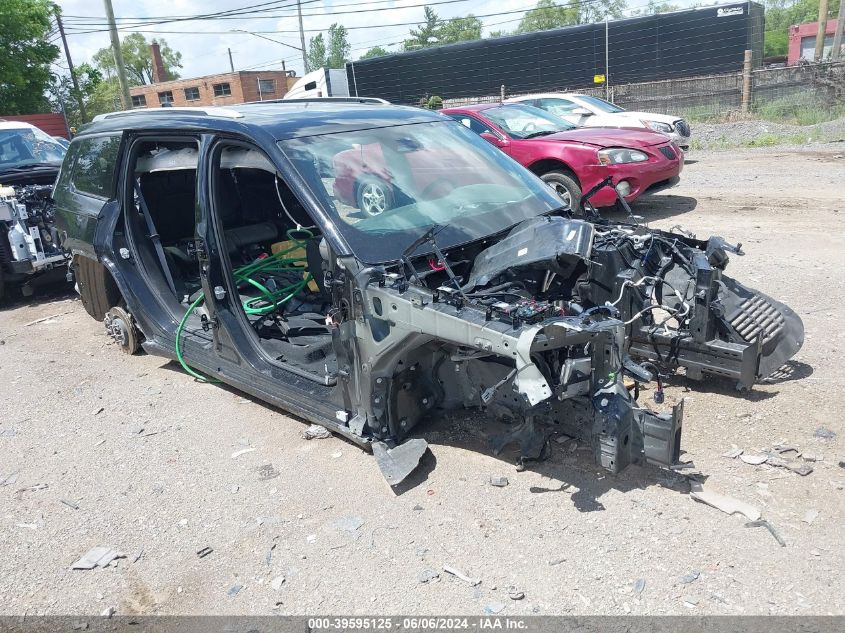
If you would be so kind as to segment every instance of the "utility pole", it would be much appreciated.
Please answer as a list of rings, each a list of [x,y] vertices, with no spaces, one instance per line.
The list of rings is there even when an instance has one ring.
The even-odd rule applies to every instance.
[[[110,38],[114,56],[118,78],[121,90],[122,103],[123,109],[131,109],[131,101],[125,67],[118,34],[111,0],[103,0],[105,10],[110,32]]]
[[[605,18],[605,100],[610,102],[609,79],[609,17],[606,13]]]
[[[297,0],[297,8],[299,25],[299,29],[301,46],[303,65],[303,75],[309,71],[308,65],[305,39],[303,23],[303,19],[300,0]]]
[[[82,123],[87,122],[87,116],[84,102],[74,70],[74,68],[61,18],[60,10],[58,6],[54,5],[56,21],[60,33],[73,86],[75,95],[78,103]]]
[[[819,16],[815,50],[814,58],[817,63],[823,61],[824,41],[825,41],[827,17],[828,11],[828,0],[819,0]]]
[[[838,62],[841,58],[842,40],[843,30],[845,30],[845,0],[840,0],[836,29],[833,41],[832,60],[834,62]]]
[[[230,69],[232,73],[234,70],[233,60],[231,48],[227,48],[230,65]]]

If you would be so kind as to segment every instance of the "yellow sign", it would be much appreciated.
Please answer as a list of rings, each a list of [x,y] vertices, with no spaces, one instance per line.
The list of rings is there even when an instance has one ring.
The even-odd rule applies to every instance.
[[[599,84],[605,83],[606,78],[604,74],[597,74],[596,76],[595,74],[593,79],[594,83]]]

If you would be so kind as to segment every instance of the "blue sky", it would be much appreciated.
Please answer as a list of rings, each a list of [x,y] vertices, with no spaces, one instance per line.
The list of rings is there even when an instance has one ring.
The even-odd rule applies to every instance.
[[[302,59],[298,51],[237,30],[261,32],[267,37],[299,47],[298,24],[294,0],[283,0],[264,18],[244,18],[221,20],[187,21],[151,26],[134,27],[127,25],[121,29],[121,37],[135,30],[143,31],[148,40],[159,36],[183,54],[183,78],[229,71],[227,48],[231,48],[236,69],[280,69],[283,58],[287,67],[302,75]],[[407,35],[410,26],[389,26],[393,24],[422,21],[424,0],[303,0],[302,8],[307,39],[338,21],[349,29],[349,39],[352,46],[351,58],[355,59],[371,47],[379,45],[393,51]],[[116,18],[172,16],[189,16],[219,12],[259,4],[262,0],[112,0]],[[75,63],[87,62],[97,50],[109,44],[108,32],[82,33],[77,31],[104,28],[98,25],[88,28],[81,26],[84,21],[72,16],[90,16],[92,22],[102,22],[104,13],[99,0],[59,0],[66,22],[71,53]],[[518,12],[535,6],[537,0],[458,0],[432,7],[443,18],[513,12],[509,14],[482,18],[486,30],[515,30],[522,15]],[[628,0],[629,10],[644,7],[648,0]],[[335,12],[378,8],[379,12],[331,14]],[[687,6],[694,0],[672,0],[675,5]]]

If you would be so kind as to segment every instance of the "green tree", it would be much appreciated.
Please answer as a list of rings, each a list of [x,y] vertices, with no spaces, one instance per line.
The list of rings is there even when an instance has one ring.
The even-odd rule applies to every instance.
[[[603,21],[605,17],[616,18],[623,18],[623,12],[627,5],[626,0],[572,0],[566,4],[559,5],[553,0],[539,0],[535,8],[530,10],[525,13],[517,29],[517,33],[525,33],[579,24],[587,24]]]
[[[438,39],[438,44],[448,44],[481,39],[483,25],[480,19],[471,14],[466,16],[450,19],[443,24],[438,31],[437,35]]]
[[[119,83],[117,77],[110,77],[98,83],[90,96],[86,106],[88,116],[92,118],[97,115],[122,109],[121,103]]]
[[[788,46],[789,40],[787,31],[783,30],[767,31],[764,34],[764,57],[778,57],[787,55],[788,51]]]
[[[342,68],[348,60],[351,50],[351,46],[348,41],[347,31],[344,26],[335,23],[330,26],[328,33],[328,54],[324,65],[329,68]]]
[[[512,34],[508,32],[500,29],[501,30],[492,31],[489,33],[489,37],[492,38],[507,36]]]
[[[425,5],[424,10],[424,15],[425,21],[415,28],[411,28],[409,34],[410,37],[404,42],[403,47],[406,51],[435,46],[438,42],[440,29],[443,24],[441,19],[431,7]]]
[[[799,0],[792,2],[788,0],[770,0],[766,3],[765,20],[766,31],[764,35],[764,56],[777,56],[786,55],[788,50],[788,30],[789,26],[818,20],[818,0]],[[828,11],[828,19],[835,19],[839,8],[840,0],[829,0]]]
[[[0,0],[0,87],[0,114],[28,114],[46,110],[50,105],[46,93],[51,84],[50,64],[59,57],[59,48],[47,42],[50,30],[53,5],[47,0]]]
[[[669,2],[660,2],[656,0],[649,0],[649,1],[646,7],[631,11],[631,16],[647,16],[654,15],[676,11],[680,9],[680,7]]]
[[[527,11],[522,18],[517,28],[517,33],[525,33],[578,24],[578,9],[575,3],[562,6],[557,4],[554,0],[538,0],[536,7]]]
[[[72,126],[77,127],[88,121],[82,119],[79,103],[80,98],[88,111],[91,98],[95,93],[99,85],[103,80],[102,73],[90,64],[84,63],[79,65],[73,70],[79,87],[79,94],[75,94],[71,77],[67,75],[59,76],[54,76],[49,92],[49,98],[54,110],[64,109],[68,122]],[[89,117],[93,116],[90,112],[86,112]]]
[[[326,47],[325,40],[322,33],[317,34],[319,35],[310,38],[308,48],[306,55],[306,66],[305,71],[306,73],[323,67],[326,60]]]
[[[598,0],[594,2],[589,0],[578,3],[579,11],[578,24],[589,24],[602,21],[606,18],[622,18],[625,9],[627,5],[626,0]]]
[[[137,32],[126,36],[121,42],[121,50],[127,75],[127,79],[130,85],[141,85],[153,83],[152,62],[150,51],[150,44],[143,34]],[[179,79],[180,75],[175,69],[182,68],[181,53],[170,48],[165,39],[153,40],[158,42],[167,80]],[[99,49],[92,58],[97,68],[110,75],[116,75],[116,68],[113,53],[110,47]]]
[[[371,48],[362,55],[359,59],[368,59],[383,56],[390,55],[389,51],[380,46],[376,46]]]

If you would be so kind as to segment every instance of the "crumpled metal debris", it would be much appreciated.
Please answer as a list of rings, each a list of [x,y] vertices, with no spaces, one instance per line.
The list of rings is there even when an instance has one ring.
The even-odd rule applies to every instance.
[[[405,479],[418,465],[427,448],[427,442],[420,438],[413,438],[391,449],[381,442],[375,442],[372,446],[375,459],[384,477],[391,486],[395,486]]]
[[[114,560],[127,557],[126,555],[108,547],[101,546],[93,548],[78,560],[71,565],[71,570],[89,570],[99,566],[104,568],[109,566]]]
[[[728,514],[740,513],[752,521],[760,519],[761,513],[759,509],[747,503],[720,493],[695,480],[690,480],[690,497],[697,501],[701,502],[716,508]]]
[[[320,439],[326,439],[331,437],[331,432],[323,426],[315,424],[312,424],[301,432],[302,437],[307,440]]]
[[[764,519],[759,519],[746,523],[744,527],[765,527],[772,535],[782,548],[787,546],[785,541],[770,522]]]

